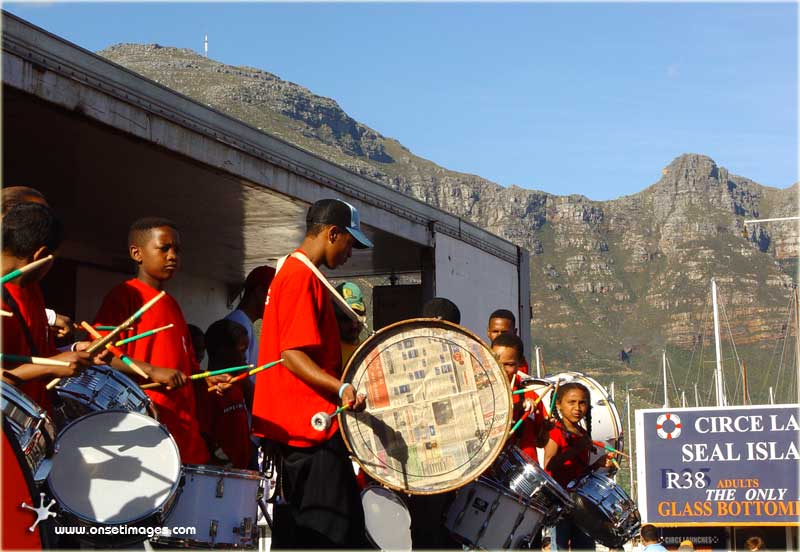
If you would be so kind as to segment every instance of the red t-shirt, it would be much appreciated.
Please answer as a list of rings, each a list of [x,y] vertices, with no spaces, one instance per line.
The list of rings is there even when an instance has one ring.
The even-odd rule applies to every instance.
[[[530,416],[531,412],[527,413],[521,428],[517,432],[517,446],[538,464],[538,460],[536,442],[538,434],[546,417],[546,413],[542,401],[539,401],[534,408],[535,416],[532,420]],[[526,392],[522,395],[512,395],[514,405],[525,399],[535,402],[539,397],[535,391],[531,390]],[[518,388],[518,377],[513,379],[512,392]]]
[[[552,470],[548,467],[546,470],[559,484],[566,488],[567,484],[583,475],[589,469],[589,448],[585,447],[579,454],[568,460],[557,470]],[[555,442],[558,446],[557,455],[574,446],[581,436],[566,431],[562,424],[558,423],[549,433],[549,438]]]
[[[526,374],[529,374],[529,366],[527,360],[523,357],[518,367],[518,371],[520,371]]]
[[[264,313],[259,349],[259,365],[279,359],[283,351],[300,348],[325,372],[337,378],[341,376],[341,352],[339,331],[329,291],[307,266],[295,258],[288,257],[270,286]],[[337,420],[333,420],[328,430],[320,432],[312,428],[311,419],[318,411],[332,414],[338,403],[337,395],[322,395],[293,374],[284,365],[280,364],[257,374],[253,411],[253,433],[290,446],[303,447],[313,446],[331,438],[338,429]]]
[[[11,354],[47,357],[59,354],[52,340],[47,321],[43,296],[38,283],[31,283],[23,287],[13,283],[8,283],[4,286],[18,306],[23,319],[30,331],[36,351],[31,350],[24,332],[22,323],[17,316],[0,318],[2,325],[2,351]],[[20,385],[20,389],[42,408],[50,412],[51,406],[45,386],[49,382],[49,378],[38,378]],[[10,312],[14,311],[4,299],[2,309]]]
[[[201,432],[207,436],[213,447],[220,447],[231,461],[233,468],[242,469],[248,469],[251,453],[251,447],[246,406],[240,382],[235,383],[221,396],[215,392],[208,392],[208,386],[205,380],[196,380],[194,384],[197,407],[197,415]]]
[[[132,332],[136,334],[172,323],[174,327],[151,336],[124,345],[120,347],[129,357],[147,362],[159,367],[177,369],[188,376],[198,369],[187,324],[178,303],[168,293],[142,315],[134,324]],[[146,390],[147,395],[152,399],[158,410],[160,422],[166,426],[178,445],[183,463],[202,464],[208,460],[207,449],[200,435],[196,415],[194,388],[188,383],[179,389],[167,390],[160,388]],[[158,291],[137,279],[131,279],[116,286],[107,294],[94,322],[101,325],[117,325],[125,321],[145,303],[157,295]],[[133,376],[136,381],[143,381],[139,377]]]
[[[31,497],[25,476],[14,452],[8,436],[3,432],[2,456],[0,458],[2,465],[2,538],[1,544],[3,550],[15,549],[38,550],[42,549],[41,539],[38,524],[32,533],[28,529],[36,519],[36,513],[20,507],[24,501],[28,506],[39,507],[40,496]]]

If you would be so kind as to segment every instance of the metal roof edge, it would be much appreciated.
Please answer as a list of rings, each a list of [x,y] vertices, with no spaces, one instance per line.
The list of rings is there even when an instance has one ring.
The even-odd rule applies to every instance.
[[[201,103],[34,25],[4,10],[2,14],[2,48],[35,65],[39,65],[95,88],[122,101],[130,103],[215,140],[312,179],[324,185],[369,204],[394,213],[412,222],[463,241],[514,264],[518,264],[517,245],[452,214],[394,190],[379,182],[365,177],[232,117],[210,106]]]

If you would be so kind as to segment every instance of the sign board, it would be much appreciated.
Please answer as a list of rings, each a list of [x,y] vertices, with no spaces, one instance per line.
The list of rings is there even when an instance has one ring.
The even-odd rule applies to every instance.
[[[730,407],[636,410],[638,505],[644,523],[678,526],[691,525],[713,526],[762,525],[800,525],[800,405],[761,405]]]

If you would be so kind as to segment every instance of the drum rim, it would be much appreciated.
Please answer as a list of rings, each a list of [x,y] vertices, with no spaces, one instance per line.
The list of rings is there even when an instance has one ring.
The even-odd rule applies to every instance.
[[[230,476],[241,479],[260,481],[267,479],[260,471],[231,468],[227,468],[220,466],[201,464],[182,464],[182,473],[190,472],[198,475],[221,476]]]
[[[371,335],[354,351],[343,370],[340,380],[343,384],[357,360],[363,352],[367,344],[372,342],[382,335],[400,326],[409,325],[418,325],[437,326],[456,331],[466,335],[472,338],[489,353],[489,358],[495,358],[489,346],[473,332],[462,326],[442,319],[419,317],[396,322],[382,328]],[[434,495],[454,491],[474,481],[478,477],[472,477],[456,485],[433,491],[419,490],[400,487],[390,483],[379,477],[359,458],[355,454],[348,437],[341,422],[343,414],[354,415],[349,410],[338,413],[338,430],[342,437],[350,456],[364,472],[384,487],[391,490],[410,495]],[[482,469],[477,474],[485,472],[493,463],[505,447],[513,421],[513,404],[510,385],[503,369],[495,360],[500,376],[499,380],[503,382],[509,406],[507,420],[502,439],[499,440],[495,454],[490,454],[481,465]]]
[[[72,398],[86,396],[78,394],[77,390],[73,390],[66,388],[69,384],[74,382],[76,386],[78,381],[87,376],[91,376],[93,372],[104,375],[112,380],[116,383],[122,383],[124,389],[129,391],[144,402],[145,410],[149,411],[152,406],[152,399],[139,386],[131,377],[126,374],[107,365],[95,365],[87,367],[79,376],[72,376],[64,378],[55,386],[54,391],[60,399],[62,395],[66,395]],[[112,409],[101,409],[104,410],[114,410]]]
[[[58,445],[61,437],[70,427],[87,418],[108,413],[122,413],[140,417],[155,423],[166,435],[174,448],[180,466],[176,480],[172,485],[164,500],[156,507],[151,510],[144,516],[117,521],[111,523],[103,522],[85,517],[68,506],[65,500],[53,487],[51,482],[52,468],[46,480],[47,488],[56,500],[61,511],[83,522],[97,526],[106,526],[111,527],[123,525],[132,525],[142,523],[158,513],[168,512],[175,503],[178,493],[182,486],[183,466],[180,462],[180,452],[174,438],[167,428],[157,420],[149,416],[137,412],[121,409],[110,409],[89,413],[69,422],[60,432],[54,443],[54,451],[50,461],[53,461],[58,451]]]

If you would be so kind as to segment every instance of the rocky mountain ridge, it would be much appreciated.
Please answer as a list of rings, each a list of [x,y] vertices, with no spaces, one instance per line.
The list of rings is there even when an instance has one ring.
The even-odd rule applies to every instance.
[[[736,345],[756,363],[771,364],[768,352],[786,332],[787,305],[797,276],[798,226],[794,223],[772,223],[743,227],[743,219],[794,216],[798,211],[798,183],[786,189],[771,188],[730,173],[707,156],[683,153],[665,167],[659,180],[638,193],[609,201],[593,201],[580,195],[562,196],[512,186],[504,187],[478,176],[450,171],[412,153],[400,143],[352,119],[335,102],[260,69],[229,66],[201,56],[190,50],[147,45],[123,44],[103,50],[100,55],[182,93],[362,175],[466,219],[531,251],[532,332],[535,343],[542,345],[550,370],[576,370],[602,374],[646,374],[664,347],[685,361],[709,344],[708,290],[711,277],[716,278]],[[685,373],[695,370],[690,361]]]

